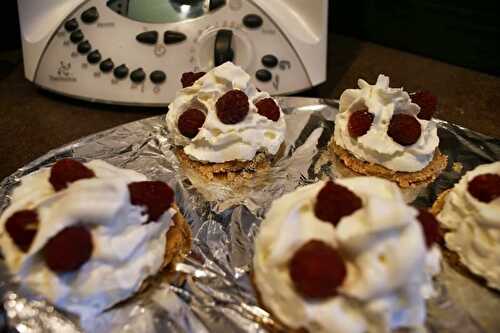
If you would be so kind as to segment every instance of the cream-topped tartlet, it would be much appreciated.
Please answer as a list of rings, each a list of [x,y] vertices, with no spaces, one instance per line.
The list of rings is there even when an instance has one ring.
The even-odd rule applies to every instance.
[[[20,283],[32,289],[60,308],[78,315],[84,320],[93,317],[139,291],[147,278],[156,274],[163,268],[180,260],[190,249],[191,236],[189,227],[174,203],[174,193],[166,183],[147,180],[146,176],[132,170],[120,169],[100,160],[96,160],[83,164],[75,160],[65,159],[57,162],[50,168],[45,168],[22,178],[19,186],[14,189],[10,204],[0,217],[0,245],[8,268]]]
[[[373,333],[388,332],[400,328],[413,328],[422,327],[426,318],[425,299],[433,295],[432,277],[440,271],[440,251],[435,242],[439,236],[437,223],[431,214],[406,205],[398,187],[389,181],[372,177],[353,177],[321,182],[303,187],[274,201],[256,237],[253,271],[254,281],[262,305],[272,313],[275,318],[290,330],[304,329],[309,332],[322,333]]]
[[[208,178],[233,178],[242,174],[248,175],[267,164],[272,156],[276,155],[285,138],[286,124],[283,112],[277,103],[268,93],[259,91],[250,81],[250,76],[241,68],[230,62],[226,62],[206,73],[185,73],[182,80],[184,88],[180,90],[169,108],[166,118],[166,125],[182,163],[198,170]]]
[[[484,279],[489,287],[500,290],[500,161],[488,164],[481,165],[472,170],[467,172],[453,188],[442,193],[433,206],[433,211],[445,232],[446,247],[458,255],[460,263],[473,273]]]
[[[446,167],[447,159],[438,149],[439,141],[436,124],[431,118],[431,112],[436,105],[425,104],[429,98],[428,93],[411,96],[401,88],[389,88],[389,77],[380,74],[374,86],[361,79],[358,80],[359,89],[348,89],[341,94],[339,112],[336,116],[334,136],[331,145],[332,149],[347,167],[358,173],[383,177],[396,182],[402,187],[408,187],[417,184],[431,181]]]

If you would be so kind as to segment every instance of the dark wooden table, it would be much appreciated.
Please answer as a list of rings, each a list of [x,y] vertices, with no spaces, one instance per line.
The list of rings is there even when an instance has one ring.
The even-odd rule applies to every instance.
[[[336,35],[330,35],[328,58],[328,79],[325,84],[298,95],[314,97],[338,98],[344,89],[355,87],[359,76],[372,84],[380,72],[391,76],[391,86],[396,87],[403,86],[409,91],[428,89],[438,96],[440,103],[438,117],[495,137],[500,138],[500,113],[497,109],[500,98],[500,78],[495,77],[374,44]],[[20,167],[50,150],[87,135],[122,124],[158,114],[166,113],[166,108],[151,108],[129,107],[95,104],[66,98],[43,91],[24,79],[23,68],[19,51],[0,53],[0,178],[4,178]]]

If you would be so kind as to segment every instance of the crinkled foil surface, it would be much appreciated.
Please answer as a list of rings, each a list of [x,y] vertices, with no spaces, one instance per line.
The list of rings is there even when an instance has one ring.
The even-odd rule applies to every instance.
[[[0,210],[9,204],[9,195],[22,177],[61,158],[71,157],[83,160],[102,159],[120,167],[134,169],[154,179],[166,181],[176,190],[176,201],[192,227],[194,239],[192,253],[176,270],[186,275],[184,282],[174,286],[160,281],[155,283],[146,291],[115,307],[89,322],[80,322],[74,317],[53,308],[40,297],[22,289],[8,273],[4,263],[0,258],[0,290],[3,302],[0,318],[0,332],[3,325],[15,332],[82,332],[263,332],[280,328],[265,311],[258,306],[250,279],[253,250],[253,241],[263,217],[274,199],[298,187],[330,177],[346,174],[338,162],[329,160],[326,147],[333,133],[333,120],[338,106],[335,101],[300,98],[281,98],[280,102],[286,113],[288,128],[284,150],[274,162],[271,172],[260,175],[246,185],[235,188],[225,185],[207,183],[180,168],[163,124],[163,117],[155,117],[131,123],[87,137],[50,152],[14,173],[0,184]],[[500,332],[500,293],[492,292],[444,263],[442,271],[436,280],[438,296],[428,301],[428,332]],[[440,192],[452,186],[464,172],[480,164],[500,160],[500,141],[443,121],[438,121],[441,150],[450,157],[447,170],[430,186],[407,191],[404,195],[418,206],[429,207]]]

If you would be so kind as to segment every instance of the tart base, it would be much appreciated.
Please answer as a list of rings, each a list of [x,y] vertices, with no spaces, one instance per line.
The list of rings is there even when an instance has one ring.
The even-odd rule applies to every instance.
[[[339,146],[332,140],[330,144],[331,153],[337,156],[343,163],[346,167],[355,172],[362,175],[366,175],[375,176],[387,179],[397,183],[402,188],[412,187],[431,182],[446,168],[448,160],[446,155],[442,154],[437,148],[433,160],[422,170],[415,172],[403,172],[391,170],[385,167],[380,165],[359,160],[347,150]]]
[[[432,206],[430,210],[431,213],[435,216],[436,216],[440,213],[444,206],[446,202],[446,196],[450,193],[451,189],[449,189],[440,193],[435,201]]]
[[[258,153],[252,161],[230,161],[222,163],[203,163],[198,161],[192,160],[189,156],[185,154],[182,148],[177,148],[175,152],[180,162],[182,167],[194,170],[206,180],[211,181],[217,180],[222,181],[235,181],[252,179],[258,173],[270,168],[271,162],[269,158],[263,153]]]
[[[178,207],[174,203],[173,207],[177,212],[172,219],[173,224],[172,224],[167,233],[167,238],[165,255],[163,264],[167,269],[172,268],[175,264],[179,262],[190,252],[192,243],[192,236],[190,227],[184,217],[180,212]]]

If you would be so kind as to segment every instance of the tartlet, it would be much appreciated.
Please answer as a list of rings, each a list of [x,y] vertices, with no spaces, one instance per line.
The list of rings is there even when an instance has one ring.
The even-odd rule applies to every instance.
[[[358,332],[377,333],[410,328],[422,328],[426,317],[425,299],[434,296],[432,277],[440,271],[441,255],[438,244],[438,225],[432,214],[407,206],[397,185],[386,180],[373,177],[353,177],[307,185],[274,201],[261,226],[256,239],[253,266],[253,281],[260,303],[287,332],[344,333]]]
[[[347,168],[359,174],[381,177],[395,182],[401,187],[405,188],[427,183],[433,181],[447,165],[447,157],[440,152],[438,147],[439,143],[436,123],[430,118],[435,110],[435,99],[427,92],[418,93],[411,96],[401,88],[397,89],[389,87],[389,77],[380,74],[375,85],[371,85],[362,79],[358,80],[359,89],[348,89],[341,95],[339,111],[335,118],[335,133],[330,145],[333,156],[339,158]]]
[[[166,125],[176,153],[182,166],[196,171],[207,180],[228,180],[233,181],[239,178],[249,179],[261,170],[268,168],[284,141],[286,126],[283,112],[278,104],[268,93],[259,91],[250,81],[250,76],[241,68],[230,62],[226,62],[206,73],[184,73],[182,80],[183,86],[170,106],[166,118]]]
[[[464,174],[458,183],[452,188],[441,193],[433,205],[432,210],[439,222],[444,235],[445,244],[449,252],[447,256],[453,266],[461,271],[467,273],[481,283],[500,291],[500,162],[480,165]]]
[[[21,284],[36,292],[61,309],[78,315],[82,321],[90,320],[97,315],[145,288],[149,278],[169,270],[191,250],[191,229],[174,202],[174,192],[166,183],[147,180],[146,176],[132,170],[120,169],[98,159],[84,164],[72,159],[64,159],[56,162],[52,167],[39,170],[22,178],[13,192],[10,204],[0,217],[0,244],[8,269]]]

